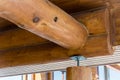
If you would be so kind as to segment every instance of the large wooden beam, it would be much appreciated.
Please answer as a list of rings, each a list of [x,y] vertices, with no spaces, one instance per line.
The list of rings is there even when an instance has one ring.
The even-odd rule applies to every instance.
[[[120,45],[120,14],[119,16],[120,10],[120,3],[118,8],[118,6],[114,9],[113,10],[113,22],[115,25],[114,24],[115,30],[115,40],[116,40],[114,44],[116,47],[116,45]]]
[[[90,35],[88,39],[86,44],[83,49],[80,49],[78,50],[82,53],[77,53],[80,54],[84,55],[88,57],[93,56],[98,56],[107,54],[111,54],[112,48],[111,42],[110,44],[111,39],[109,39],[109,33],[112,33],[106,30],[109,30],[108,26],[109,27],[111,28],[111,26],[109,26],[109,22],[110,22],[108,17],[106,16],[109,16],[109,11],[106,9],[101,9],[103,10],[91,11],[85,12],[81,14],[80,13],[74,14],[73,15],[76,19],[77,20],[80,22],[84,23],[86,27],[89,31],[89,35]],[[50,42],[33,34],[27,31],[20,29],[15,29],[13,30],[7,31],[3,33],[0,34],[0,42],[2,42],[0,46],[0,50],[15,48],[18,48],[28,46],[32,46],[41,44]],[[75,54],[75,52],[72,53]],[[95,44],[92,43],[97,43]],[[98,42],[99,41],[101,42]]]
[[[57,6],[70,13],[73,13],[78,12],[83,10],[94,9],[92,8],[102,7],[106,5],[106,0],[96,0],[98,1],[94,0],[84,0],[78,1],[80,0],[73,0],[75,1],[71,0],[67,1],[68,0],[49,0],[52,2],[57,5]],[[0,30],[1,32],[1,28],[5,30],[8,29],[9,29],[11,28],[6,26],[10,25],[14,25],[13,24],[1,18],[0,19]],[[116,1],[114,0],[113,1],[112,3]]]
[[[106,5],[105,1],[106,2],[105,0],[96,0],[98,1],[92,0],[84,0],[78,1],[80,0],[73,0],[75,1],[71,0],[68,1],[64,0],[49,0],[52,2],[57,5],[57,6],[70,13],[73,13],[78,12],[82,10],[86,10],[95,8],[105,6]],[[14,25],[12,23],[8,22],[8,21],[1,18],[0,19],[0,31],[3,31],[7,29],[12,29],[9,27],[7,26]],[[88,4],[89,2],[89,6]]]
[[[39,64],[51,62],[57,61],[61,61],[64,60],[69,59],[70,56],[77,55],[82,55],[86,57],[98,56],[103,55],[110,54],[109,50],[107,50],[109,49],[105,47],[109,46],[107,44],[107,39],[106,35],[101,35],[101,38],[100,36],[98,37],[92,36],[94,37],[89,37],[89,38],[88,42],[87,42],[85,47],[81,50],[76,51],[72,51],[61,47],[55,44],[51,43],[47,43],[42,45],[27,47],[20,48],[7,50],[3,51],[0,52],[0,68],[5,67],[16,66],[25,65],[36,64],[40,63]]]
[[[64,10],[68,12],[72,12],[71,13],[80,11],[85,10],[91,9],[99,7],[102,7],[106,5],[106,1],[109,1],[107,0],[96,0],[98,1],[94,0],[73,0],[75,1],[71,0],[49,0]]]
[[[56,6],[54,5],[50,2],[46,0],[15,0],[17,1],[11,0],[0,0],[1,1],[0,6],[0,17],[4,18],[12,22],[20,27],[29,31],[39,36],[49,40],[62,46],[66,48],[73,49],[78,49],[84,46],[85,43],[88,35],[87,31],[83,24],[79,23],[69,15],[62,10]]]
[[[0,46],[0,50],[3,50],[13,48],[18,48],[28,46],[38,45],[50,42],[51,41],[49,41],[38,36],[32,33],[22,29],[18,28],[16,29],[10,30],[0,33],[0,43],[1,41]]]
[[[109,10],[104,9],[103,10],[93,11],[88,12],[81,14],[75,14],[74,17],[79,21],[83,23],[87,26],[87,28],[89,31],[89,36],[85,45],[82,49],[75,50],[69,50],[61,47],[55,44],[49,42],[44,39],[40,38],[29,32],[25,31],[21,29],[16,29],[2,33],[0,35],[2,37],[0,42],[2,42],[0,46],[1,51],[0,52],[0,68],[5,67],[13,66],[26,65],[32,64],[45,63],[57,61],[62,60],[69,59],[70,56],[77,55],[82,55],[86,57],[100,56],[103,55],[111,54],[112,52],[112,47],[110,42],[109,35],[110,32],[108,31],[110,26],[108,25],[109,23],[109,18],[106,16],[109,16],[108,11]],[[47,43],[42,45],[41,43]],[[25,47],[28,46],[30,47]],[[12,35],[12,39],[11,37]],[[19,41],[19,45],[18,43]],[[16,50],[15,48],[16,46]],[[25,46],[22,46],[23,45]],[[6,50],[7,49],[9,50]]]

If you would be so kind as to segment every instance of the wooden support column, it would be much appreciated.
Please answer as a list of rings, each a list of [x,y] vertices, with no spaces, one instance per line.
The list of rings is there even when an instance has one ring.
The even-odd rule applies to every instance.
[[[70,67],[68,68],[67,69],[67,80],[92,80],[92,75],[91,68],[87,67]]]
[[[77,49],[83,47],[86,41],[88,34],[86,29],[84,25],[78,22],[73,18],[62,10],[47,0],[12,0],[0,0],[0,17],[4,18],[12,22],[17,25],[21,28],[25,29],[39,36],[49,40],[62,46],[66,48],[73,49]]]
[[[53,72],[48,72],[47,75],[47,80],[53,80]]]
[[[41,74],[41,80],[47,80],[47,75],[46,74],[48,73],[44,72],[39,74]]]
[[[35,74],[36,73],[32,74],[32,80],[36,80],[36,78]]]
[[[98,72],[97,67],[92,67],[92,80],[98,80]]]

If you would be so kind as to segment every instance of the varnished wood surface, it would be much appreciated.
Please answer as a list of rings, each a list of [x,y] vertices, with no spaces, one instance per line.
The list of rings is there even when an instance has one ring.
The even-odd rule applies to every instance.
[[[5,49],[14,48],[16,47],[29,46],[37,44],[42,44],[46,42],[46,40],[31,33],[25,30],[21,29],[17,28],[19,29],[10,30],[0,34],[0,42],[2,42],[0,46],[0,50]],[[91,12],[88,12],[73,14],[73,17],[75,17],[75,19],[84,24],[88,30],[89,31],[89,35],[94,35],[107,34],[106,27],[108,26],[108,22],[106,21],[109,21],[107,17],[106,19],[106,15],[109,15],[105,13],[108,11],[105,9],[102,10],[95,11]]]
[[[10,49],[11,47],[11,49],[14,48],[18,48],[28,46],[38,45],[43,44],[49,42],[51,42],[38,36],[32,33],[22,29],[18,28],[16,29],[10,30],[0,33],[0,43],[1,41],[0,46],[0,50]]]
[[[86,41],[88,34],[88,32],[84,25],[78,22],[73,18],[62,10],[50,2],[45,0],[18,0],[14,1],[8,0],[1,0],[0,7],[0,13],[1,11],[0,17],[1,17],[10,21],[22,28],[27,30],[37,35],[53,42],[66,48],[73,49],[77,49],[83,47]]]
[[[109,66],[112,67],[112,68],[117,70],[120,71],[120,65],[116,64],[111,65]]]
[[[114,39],[114,37],[115,37],[116,41],[114,42],[116,46],[120,44],[120,39],[119,35],[120,30],[119,26],[120,21],[118,20],[120,19],[119,14],[120,11],[119,8],[120,5],[114,0],[110,0],[115,4],[111,7],[114,8],[116,8],[111,10],[112,14],[112,22],[115,24],[113,24],[116,29],[115,33],[116,33],[116,36],[113,37],[111,37],[112,32],[110,31],[114,29],[112,27],[111,29],[110,20],[109,22],[110,18],[109,11],[105,9],[99,10],[93,10],[88,12],[86,11],[82,13],[73,14],[72,16],[77,19],[80,23],[83,23],[86,27],[89,33],[89,36],[87,41],[86,42],[86,43],[82,49],[75,50],[69,50],[61,47],[48,41],[33,34],[28,32],[21,29],[16,29],[7,31],[3,33],[0,33],[0,43],[1,41],[0,50],[1,48],[0,55],[0,61],[1,65],[0,68],[5,67],[15,66],[22,65],[36,64],[41,63],[45,63],[68,59],[69,59],[70,56],[75,55],[82,55],[86,57],[90,57],[97,56],[112,54],[112,50],[113,51],[111,42],[112,42],[115,40],[111,41],[111,38]],[[95,7],[96,9],[97,5],[96,3],[98,3],[99,5],[97,6],[104,6],[105,2],[105,0],[104,1],[102,0],[94,1],[95,0],[83,0],[80,2],[77,0],[73,1],[75,2],[64,0],[58,0],[60,1],[55,0],[51,0],[51,1],[59,6],[60,4],[61,8],[65,5],[64,10],[68,11],[69,12],[73,10],[73,12],[75,12],[79,10],[81,11],[82,10],[89,9]],[[81,7],[73,7],[70,5],[79,6]],[[90,3],[89,5],[85,5],[83,4]],[[77,3],[82,5],[76,5]],[[94,5],[93,1],[95,2],[95,4]],[[90,4],[91,6],[91,7],[89,6]],[[4,25],[6,23],[5,21]],[[45,43],[47,44],[42,44]]]
[[[109,19],[105,16],[109,14],[106,14],[106,12],[108,12],[106,9],[102,9],[102,10],[86,12],[81,14],[80,13],[74,14],[73,15],[78,21],[83,23],[89,31],[89,35],[90,35],[88,39],[86,44],[83,49],[79,49],[80,52],[82,52],[77,54],[81,54],[81,53],[86,56],[94,56],[101,55],[110,54],[112,53],[108,51],[112,51],[111,47],[113,47],[111,45],[110,42],[107,41],[108,37],[108,34],[106,29],[108,25],[109,21]],[[18,48],[28,46],[32,46],[41,44],[50,42],[33,34],[27,31],[20,29],[15,29],[13,30],[7,31],[3,33],[0,34],[0,42],[2,42],[0,46],[0,50],[15,48]],[[96,41],[98,40],[101,40],[101,42]],[[100,54],[96,54],[96,50],[98,53]],[[73,54],[75,54],[74,51]],[[95,43],[97,44],[92,44]],[[109,46],[110,46],[111,46],[110,48]]]
[[[115,9],[114,8],[113,17],[113,21],[115,28],[115,32],[116,36],[115,34],[115,40],[116,40],[114,44],[116,45],[120,45],[120,14],[119,16],[120,11],[120,7],[119,7]]]
[[[67,72],[66,76],[67,74],[67,79],[65,80],[92,80],[92,73],[91,68],[87,67],[70,67],[68,69],[67,67]]]
[[[47,72],[46,76],[47,74],[47,80],[54,80],[54,73],[52,72]]]
[[[0,18],[0,33],[11,29],[15,29],[16,27],[14,24],[8,21],[3,19],[4,18]]]
[[[67,12],[71,13],[75,12],[84,11],[82,10],[87,10],[99,7],[104,6],[106,5],[105,1],[106,3],[106,0],[96,0],[98,1],[94,0],[49,0],[59,7]]]
[[[0,68],[5,67],[18,66],[25,65],[36,64],[40,64],[52,62],[65,60],[69,59],[70,56],[77,55],[82,55],[86,57],[98,56],[109,54],[111,54],[107,51],[109,51],[107,47],[107,39],[106,35],[104,35],[100,37],[94,37],[90,38],[88,42],[90,42],[85,45],[89,47],[86,47],[82,49],[83,50],[73,51],[69,50],[61,47],[52,43],[48,43],[41,45],[28,47],[24,47],[19,49],[20,48],[16,49],[12,49],[3,51],[0,52],[1,53],[0,56]],[[97,42],[100,41],[99,43]]]
[[[21,65],[38,64],[47,63],[56,61],[60,61],[64,60],[69,59],[70,56],[77,55],[82,55],[86,57],[101,56],[105,55],[112,54],[113,48],[112,50],[112,45],[110,44],[108,36],[110,32],[108,30],[109,25],[106,25],[109,23],[109,19],[107,16],[110,14],[106,14],[109,12],[105,9],[102,9],[102,10],[86,12],[81,14],[80,13],[74,14],[73,14],[76,19],[82,23],[84,23],[86,27],[89,31],[89,36],[85,45],[82,49],[74,50],[69,50],[61,47],[57,45],[47,41],[44,39],[40,38],[37,36],[27,31],[25,31],[21,29],[16,29],[8,31],[5,32],[0,34],[1,35],[1,39],[0,39],[2,43],[1,44],[3,45],[0,45],[1,50],[0,53],[0,64],[1,64],[0,68],[4,67],[17,66]],[[47,43],[45,44],[40,44],[42,43]]]
[[[98,68],[96,67],[91,67],[92,73],[92,80],[98,80],[99,78],[98,72]]]
[[[91,9],[93,9],[99,7],[105,6],[106,4],[106,2],[105,4],[106,0],[96,0],[98,1],[94,0],[79,0],[81,1],[77,0],[50,0],[50,1],[62,9],[69,13],[73,13],[86,10]],[[6,26],[11,25],[11,23],[5,20],[1,19],[0,20],[0,28],[4,28],[4,30],[9,29],[11,29],[9,27],[5,28]],[[114,2],[116,1],[114,0],[113,0]]]

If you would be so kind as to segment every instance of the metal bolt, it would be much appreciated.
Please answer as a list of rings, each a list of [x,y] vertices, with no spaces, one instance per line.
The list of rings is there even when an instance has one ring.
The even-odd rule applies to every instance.
[[[77,61],[77,66],[80,66],[80,61],[85,60],[87,59],[83,56],[72,56],[71,59]]]

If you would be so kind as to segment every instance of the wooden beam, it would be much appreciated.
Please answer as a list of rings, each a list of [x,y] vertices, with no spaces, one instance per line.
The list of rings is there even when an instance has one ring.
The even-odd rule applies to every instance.
[[[6,36],[4,35],[5,33],[1,34],[4,38],[3,40],[1,39],[3,42],[0,44],[5,43],[4,40],[9,41],[11,42],[6,43],[8,44],[4,46],[5,50],[1,50],[0,53],[0,68],[4,67],[15,66],[23,65],[36,64],[41,63],[39,64],[63,60],[68,59],[69,59],[70,56],[77,55],[82,55],[86,57],[101,56],[109,54],[112,54],[113,49],[109,41],[108,34],[108,33],[105,28],[109,25],[106,24],[109,22],[109,18],[105,17],[105,16],[110,14],[106,14],[106,9],[103,10],[99,10],[94,12],[94,11],[87,13],[84,15],[79,16],[79,14],[76,14],[76,18],[77,20],[82,22],[86,24],[84,25],[88,25],[90,26],[87,26],[88,31],[89,29],[90,35],[85,45],[82,49],[74,50],[69,50],[61,47],[55,44],[51,43],[47,41],[47,43],[46,42],[46,40],[41,38],[41,39],[33,34],[31,34],[28,32],[21,29],[16,30],[12,32],[13,31],[7,32],[6,32]],[[10,49],[9,50],[8,47],[10,48],[9,44],[10,45],[14,46]],[[47,44],[42,44],[44,41]],[[9,38],[8,35],[11,34],[11,35]],[[22,45],[26,45],[25,46],[24,48]],[[15,49],[14,47],[19,46]],[[20,34],[19,35],[19,36],[16,35]],[[10,37],[13,36],[13,38]],[[15,43],[14,44],[14,45],[11,44]],[[26,46],[30,46],[28,47],[26,47]],[[19,41],[19,45],[18,43]],[[38,45],[36,45],[37,43]],[[2,49],[2,47],[0,48]],[[84,17],[81,17],[82,16]],[[102,26],[99,26],[100,25]],[[23,36],[24,35],[26,36]]]
[[[92,73],[92,80],[98,80],[98,72],[97,67],[91,67]]]
[[[1,12],[0,17],[4,18],[12,22],[20,27],[29,31],[39,36],[49,40],[62,46],[66,48],[73,49],[78,49],[84,46],[85,43],[88,35],[86,28],[82,25],[84,24],[79,23],[69,15],[56,6],[50,2],[45,0],[24,0],[20,1],[20,0],[15,1],[7,0],[1,0],[0,7],[1,5],[0,14]],[[68,23],[70,24],[65,24]]]
[[[116,47],[116,45],[120,45],[120,14],[119,16],[120,11],[120,7],[116,7],[118,8],[113,9],[113,21],[115,25],[114,24],[115,30],[115,40],[116,40],[114,44]]]
[[[105,55],[113,53],[112,52],[112,46],[109,40],[108,34],[112,32],[106,31],[108,30],[107,26],[112,27],[108,25],[109,23],[109,18],[106,16],[109,16],[109,11],[106,9],[101,9],[103,10],[99,9],[101,10],[93,11],[83,12],[82,14],[78,13],[72,15],[77,19],[75,20],[79,20],[77,21],[84,23],[86,27],[89,31],[89,35],[90,35],[85,46],[84,47],[84,48],[78,50],[78,52],[74,52],[70,55],[74,55],[76,53],[81,54],[88,57],[95,56]],[[0,34],[0,42],[2,42],[0,46],[0,50],[15,48],[18,48],[25,46],[23,47],[28,46],[32,46],[41,44],[50,42],[33,34],[27,31],[20,29],[13,29],[15,30],[7,31],[5,32]],[[101,42],[98,42],[99,41]],[[94,43],[96,44],[93,44]]]
[[[14,29],[17,27],[12,23],[2,18],[0,18],[0,33],[7,30]]]
[[[106,0],[96,0],[98,1],[92,0],[84,0],[78,1],[80,0],[73,0],[75,1],[71,0],[68,1],[64,0],[49,0],[52,2],[57,5],[57,6],[70,13],[73,13],[81,11],[95,8],[100,7],[102,7],[106,5]],[[1,18],[0,19],[0,28],[2,28],[2,30],[0,30],[0,31],[8,29],[12,29],[11,28],[6,26],[10,25],[14,25],[12,23],[8,22],[8,21]],[[114,0],[113,1],[112,3],[116,1]]]
[[[18,28],[16,29],[15,29],[3,32],[4,33],[0,33],[0,41],[3,43],[0,43],[0,50],[8,49],[13,48],[18,48],[28,46],[38,45],[43,44],[49,42],[49,41],[38,36],[32,33],[22,29]]]
[[[70,67],[68,68],[67,69],[67,80],[92,80],[92,74],[90,73],[92,73],[90,68],[86,67]]]
[[[107,5],[106,4],[106,0],[96,0],[98,1],[94,0],[84,0],[78,1],[80,0],[73,0],[75,1],[71,0],[67,1],[68,0],[49,0],[64,10],[68,12],[72,12],[71,13],[80,11],[85,10],[91,9],[103,6]],[[86,6],[86,4],[87,4],[87,5]]]
[[[110,68],[120,71],[120,65],[114,64],[106,66],[109,68]]]
[[[72,1],[72,0],[67,1],[65,0],[49,0],[52,2],[57,5],[57,6],[70,13],[73,13],[78,12],[82,10],[86,10],[95,8],[104,6],[106,5],[105,1],[106,3],[106,0],[96,0],[98,1],[92,0],[80,0],[82,1],[76,0]],[[0,19],[0,31],[3,31],[7,29],[11,29],[10,26],[10,24],[12,28],[17,28],[12,26],[13,24],[9,22],[8,21],[1,18]],[[89,5],[85,5],[88,4],[89,3]]]
[[[64,60],[69,59],[70,56],[77,55],[82,55],[86,57],[90,57],[95,56],[105,55],[109,53],[110,54],[108,45],[107,44],[107,39],[106,35],[101,35],[101,38],[100,36],[98,37],[94,36],[89,38],[84,48],[80,50],[75,51],[66,49],[59,46],[55,44],[51,43],[47,43],[42,45],[27,47],[20,48],[7,50],[3,51],[0,52],[0,68],[5,67],[14,66],[27,65],[32,64],[36,64],[41,63],[39,64],[45,63],[57,61],[61,61]],[[99,41],[101,42],[98,42]]]

